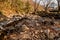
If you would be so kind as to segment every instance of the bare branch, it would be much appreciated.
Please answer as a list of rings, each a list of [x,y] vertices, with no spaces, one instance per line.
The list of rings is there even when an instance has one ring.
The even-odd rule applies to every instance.
[[[51,2],[50,0],[46,5],[45,10],[46,13],[48,8],[48,7]]]

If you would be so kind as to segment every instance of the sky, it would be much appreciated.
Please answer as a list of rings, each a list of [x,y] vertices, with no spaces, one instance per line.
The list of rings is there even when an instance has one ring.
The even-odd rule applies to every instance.
[[[58,7],[58,3],[57,0],[37,0],[36,3],[39,3],[41,5],[46,7],[46,4],[48,4],[49,3],[49,7],[53,7],[55,8]],[[35,2],[35,0],[33,0]],[[39,1],[41,2],[39,3]],[[49,2],[50,2],[50,3]]]

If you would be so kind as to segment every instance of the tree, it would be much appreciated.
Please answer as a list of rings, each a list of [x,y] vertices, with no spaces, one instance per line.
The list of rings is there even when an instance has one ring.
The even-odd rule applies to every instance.
[[[58,4],[58,10],[60,10],[60,0],[57,0]]]
[[[47,12],[48,7],[51,2],[52,1],[47,1],[49,2],[45,5],[45,9],[44,7],[46,14]]]
[[[40,0],[39,1],[37,5],[37,0],[35,0],[34,12],[36,12],[37,11],[39,6]]]
[[[53,4],[51,3],[54,2],[54,5],[56,0],[54,1],[52,0],[35,0],[35,7],[34,5],[35,9],[34,7],[35,11],[35,13],[41,1],[43,2],[43,7],[44,5],[45,12],[47,12],[48,7]],[[37,3],[37,8],[36,6]],[[38,3],[36,2],[38,1]]]

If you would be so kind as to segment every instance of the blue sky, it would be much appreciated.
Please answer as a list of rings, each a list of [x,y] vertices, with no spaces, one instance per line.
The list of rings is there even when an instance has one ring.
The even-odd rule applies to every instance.
[[[48,4],[50,2],[49,6],[52,7],[57,8],[55,7],[59,7],[58,6],[57,0],[38,0],[36,2],[38,3],[40,1],[40,5],[45,6],[47,5],[45,4]],[[34,1],[35,3],[35,0],[33,0]]]

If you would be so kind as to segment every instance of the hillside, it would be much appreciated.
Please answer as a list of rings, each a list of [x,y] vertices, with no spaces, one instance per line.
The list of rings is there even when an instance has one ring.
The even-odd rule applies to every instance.
[[[44,7],[38,4],[34,5],[36,4],[31,0],[27,1],[28,0],[0,0],[0,40],[60,40],[60,13],[58,12],[54,12],[50,13],[46,12],[47,8],[44,10]],[[38,11],[35,11],[35,10],[36,6],[38,9],[36,9]]]

